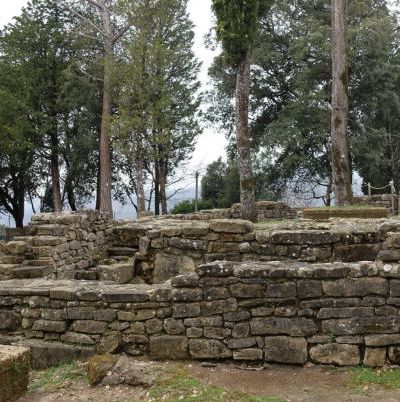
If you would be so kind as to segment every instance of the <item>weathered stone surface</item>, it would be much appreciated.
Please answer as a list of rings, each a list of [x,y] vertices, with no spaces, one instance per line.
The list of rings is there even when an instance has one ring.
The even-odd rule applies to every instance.
[[[374,244],[359,244],[355,245],[338,245],[334,247],[334,257],[339,260],[345,262],[370,261],[374,261],[377,257],[380,249],[380,245]]]
[[[16,329],[21,325],[22,317],[15,313],[11,311],[0,311],[0,330],[12,330]]]
[[[163,335],[165,336],[150,337],[150,358],[157,360],[183,360],[188,358],[188,342],[186,337],[181,336],[177,336]]]
[[[224,300],[217,300],[206,302],[201,302],[201,310],[202,314],[206,316],[208,315],[212,315],[231,312],[236,311],[238,306],[237,303],[236,299],[232,298]]]
[[[149,319],[154,318],[156,315],[156,310],[152,309],[145,309],[141,310],[132,311],[128,312],[124,311],[119,311],[117,314],[118,319],[121,321],[145,321]]]
[[[389,359],[392,364],[396,364],[399,365],[400,363],[400,346],[393,346],[389,348],[388,353]]]
[[[328,343],[330,344],[318,345],[310,349],[310,356],[313,361],[320,364],[335,364],[341,366],[352,366],[360,364],[360,354],[358,346],[341,344],[333,343]]]
[[[366,348],[364,358],[364,365],[370,367],[381,367],[385,365],[386,364],[386,360],[387,352],[386,348]]]
[[[280,231],[272,234],[271,238],[272,244],[302,244],[319,245],[332,243],[336,242],[340,240],[340,234],[334,233],[327,231]]]
[[[203,333],[205,338],[218,339],[223,339],[228,338],[231,334],[231,330],[227,328],[209,327],[205,327]]]
[[[179,320],[171,318],[168,318],[164,320],[164,329],[167,334],[172,335],[179,335],[185,332],[185,327],[182,321],[183,320]]]
[[[374,309],[371,307],[350,307],[348,308],[321,308],[317,315],[317,318],[322,319],[339,318],[362,317],[370,317],[374,315]]]
[[[120,332],[112,331],[114,332],[108,332],[104,334],[103,335],[100,339],[99,343],[97,345],[97,353],[101,355],[104,354],[113,354],[118,352],[121,346],[122,342],[122,336]]]
[[[227,348],[221,341],[216,340],[190,339],[189,342],[189,352],[191,356],[196,359],[213,359],[228,358],[232,357],[232,351]]]
[[[30,356],[30,352],[28,348],[12,346],[0,345],[0,401],[5,402],[17,400],[24,395],[27,389],[29,382]]]
[[[244,234],[253,231],[253,225],[250,221],[221,219],[222,220],[214,220],[210,222],[210,230],[219,233],[235,233]]]
[[[72,307],[67,309],[67,318],[70,320],[92,320],[94,316],[94,313],[93,308],[89,307]]]
[[[199,277],[196,273],[191,273],[186,274],[178,276],[177,276],[171,279],[171,283],[173,287],[178,288],[184,288],[197,287],[199,282]]]
[[[322,283],[323,291],[327,296],[342,297],[362,296],[373,295],[387,295],[388,291],[388,282],[383,278],[348,278],[335,281],[326,281]]]
[[[102,321],[84,320],[77,320],[72,324],[71,329],[73,331],[81,333],[94,334],[102,334],[107,330],[108,324],[108,323]]]
[[[31,364],[33,369],[43,369],[60,365],[62,363],[69,362],[77,360],[81,361],[85,361],[95,354],[95,350],[93,347],[76,345],[69,345],[56,342],[45,342],[41,340],[30,339],[28,340],[24,340],[18,343],[19,345],[30,348],[31,354]]]
[[[241,298],[251,298],[264,297],[265,289],[265,285],[251,284],[238,283],[230,286],[230,290],[232,297]]]
[[[299,364],[303,364],[307,362],[308,355],[307,348],[307,341],[303,338],[292,338],[284,336],[278,336],[276,337],[266,337],[265,340],[264,349],[265,355],[264,359],[269,362],[282,363]]]
[[[309,336],[317,333],[318,329],[313,320],[304,318],[267,318],[261,317],[259,318],[253,318],[250,322],[251,334],[256,335],[276,335],[305,336]]]
[[[155,383],[157,376],[157,369],[153,364],[146,362],[135,361],[124,356],[122,356],[111,370],[102,381],[102,386],[110,386],[127,385],[133,387],[142,386],[140,387],[149,388]]]
[[[204,290],[204,299],[207,300],[214,300],[225,299],[230,298],[230,293],[228,289],[224,287],[205,287]]]
[[[93,339],[88,335],[80,333],[68,332],[66,333],[61,335],[60,339],[63,342],[75,344],[89,345],[93,345],[95,343]]]
[[[97,355],[89,360],[87,367],[87,377],[91,386],[93,386],[101,382],[108,372],[110,372],[118,360],[118,356],[108,355]]]
[[[248,349],[236,350],[233,353],[233,358],[234,360],[247,361],[253,361],[262,360],[263,356],[263,352],[261,349],[249,348]]]
[[[108,281],[115,282],[120,284],[124,284],[128,283],[132,280],[133,276],[133,263],[129,264],[122,264],[106,265],[98,266],[97,271],[99,275],[99,279],[103,281]]]
[[[320,281],[310,280],[306,281],[298,281],[297,283],[297,287],[298,297],[302,299],[311,298],[316,298],[322,296],[322,286]]]
[[[67,326],[65,321],[56,321],[36,320],[33,326],[33,330],[37,331],[62,333],[66,331]]]
[[[172,293],[172,297],[173,301],[178,302],[192,302],[201,301],[203,298],[203,292],[201,289],[195,288],[180,288],[176,289],[173,289]]]
[[[172,312],[173,318],[179,318],[196,317],[200,315],[201,313],[200,304],[198,303],[177,303],[173,305]]]
[[[398,332],[400,328],[400,317],[355,317],[357,318],[330,320],[322,321],[322,331],[327,334],[340,335],[365,334],[371,334],[394,333]]]
[[[365,336],[365,345],[374,347],[385,346],[400,344],[400,335],[398,334],[392,334],[388,335],[382,334],[384,335],[373,335]]]
[[[266,297],[277,298],[285,298],[296,297],[297,295],[297,291],[296,284],[292,282],[287,282],[283,283],[269,284],[266,291],[265,295]]]

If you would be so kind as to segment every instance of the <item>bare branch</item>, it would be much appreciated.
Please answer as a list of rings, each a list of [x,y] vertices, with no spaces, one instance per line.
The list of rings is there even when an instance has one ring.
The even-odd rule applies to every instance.
[[[131,24],[126,24],[121,30],[115,34],[112,40],[113,44],[116,44],[125,34],[130,28],[133,25]]]
[[[90,25],[97,31],[105,37],[107,37],[106,33],[104,32],[102,28],[97,25],[92,21],[76,10],[70,5],[63,0],[61,0],[68,9],[77,17],[86,23]],[[84,1],[88,1],[90,0],[86,0]]]
[[[100,9],[102,8],[102,5],[98,2],[94,0],[83,0]]]
[[[78,67],[79,71],[83,74],[89,78],[90,78],[96,81],[102,82],[105,81],[101,78],[95,76],[89,73],[84,70],[79,66]]]

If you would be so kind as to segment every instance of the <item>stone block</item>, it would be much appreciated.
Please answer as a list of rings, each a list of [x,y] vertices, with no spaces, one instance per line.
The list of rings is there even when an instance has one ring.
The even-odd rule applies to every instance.
[[[115,282],[121,284],[129,283],[133,277],[133,263],[127,264],[103,265],[97,267],[98,274],[101,281],[108,281]]]
[[[400,317],[355,317],[355,318],[331,320],[326,320],[322,322],[322,332],[326,334],[339,335],[358,335],[356,334],[365,335],[371,334],[394,333],[399,332],[400,326]]]
[[[81,333],[92,334],[102,334],[107,331],[108,324],[109,323],[101,321],[85,320],[77,320],[72,324],[71,329],[72,331]]]
[[[265,295],[266,297],[275,298],[285,298],[296,297],[297,295],[297,291],[296,284],[292,282],[286,282],[284,283],[277,283],[269,284],[266,291]]]
[[[200,315],[201,314],[200,303],[175,303],[172,308],[172,314],[173,318],[181,318],[196,317]]]
[[[264,357],[265,361],[277,363],[298,364],[306,364],[308,356],[307,345],[307,341],[303,338],[293,338],[285,336],[277,336],[275,337],[265,337],[264,351],[265,353]]]
[[[359,347],[354,345],[349,345],[333,343],[318,345],[310,349],[310,357],[315,363],[324,364],[332,364],[342,366],[354,366],[360,364],[360,354]]]
[[[233,358],[234,360],[247,361],[253,361],[262,360],[263,358],[263,352],[261,349],[249,348],[248,349],[244,349],[238,350],[233,351]]]
[[[176,289],[172,289],[172,300],[175,302],[194,302],[203,300],[203,291],[202,289],[194,288],[180,288]]]
[[[228,299],[222,300],[217,300],[206,302],[202,302],[201,305],[201,311],[204,316],[211,315],[226,313],[236,311],[238,307],[236,299],[232,298]]]
[[[22,347],[0,345],[0,402],[15,401],[25,394],[29,383],[30,359],[30,352],[28,348]]]
[[[0,330],[13,330],[18,328],[21,326],[22,318],[20,315],[11,311],[1,311],[0,309]]]
[[[143,310],[129,311],[130,312],[122,311],[118,311],[117,316],[119,321],[145,321],[152,318],[156,317],[156,310],[152,309],[141,309]]]
[[[192,358],[197,359],[215,359],[232,358],[232,351],[225,346],[221,341],[212,339],[208,340],[202,339],[189,339],[189,352]]]
[[[184,360],[189,357],[188,352],[188,342],[186,337],[182,336],[177,336],[166,335],[162,336],[150,337],[150,358],[157,360]]]
[[[324,281],[322,284],[324,294],[328,296],[339,297],[346,297],[376,295],[387,295],[389,290],[388,281],[383,278],[348,278],[344,279],[340,279],[335,281]]]
[[[65,321],[54,321],[42,320],[38,320],[34,322],[33,329],[35,331],[49,332],[62,333],[66,331],[67,327],[67,325]]]
[[[348,308],[321,308],[317,315],[318,320],[319,319],[342,318],[359,317],[366,317],[370,316],[370,317],[374,315],[374,309],[371,307],[350,307]]]
[[[383,346],[395,345],[400,344],[400,335],[398,334],[394,334],[386,335],[388,334],[385,334],[381,335],[371,335],[365,336],[364,341],[365,339],[365,345],[368,346],[376,347]]]
[[[238,283],[230,286],[230,290],[232,297],[241,298],[255,298],[264,297],[265,291],[265,286],[260,284],[250,284]]]
[[[297,289],[299,299],[316,298],[322,296],[322,286],[321,281],[306,280],[304,281],[298,281],[297,284]]]
[[[210,230],[214,232],[221,233],[232,233],[243,234],[248,233],[253,231],[254,225],[250,221],[238,220],[221,219],[219,220],[212,220],[210,223]]]
[[[251,334],[256,335],[279,335],[302,336],[310,336],[315,334],[319,331],[313,320],[301,317],[291,318],[260,317],[258,318],[253,318],[250,322]]]
[[[386,364],[386,360],[387,352],[386,348],[366,348],[364,358],[364,365],[370,367],[382,367]]]

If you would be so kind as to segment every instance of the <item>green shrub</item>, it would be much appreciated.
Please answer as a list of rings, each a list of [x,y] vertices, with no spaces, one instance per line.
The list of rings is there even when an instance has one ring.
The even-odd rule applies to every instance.
[[[175,205],[173,209],[171,210],[171,214],[186,214],[195,212],[195,201],[193,200],[185,200]],[[198,211],[203,210],[212,209],[211,201],[209,200],[198,200]]]

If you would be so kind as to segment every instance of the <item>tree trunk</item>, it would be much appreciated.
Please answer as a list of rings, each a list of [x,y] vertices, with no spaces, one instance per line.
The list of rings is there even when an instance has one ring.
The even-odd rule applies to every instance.
[[[349,154],[349,142],[347,130],[348,122],[348,72],[347,49],[347,0],[332,0],[332,97],[331,139],[332,143],[332,172],[336,205],[342,206],[351,204],[353,199],[352,192],[352,175],[350,167]]]
[[[112,103],[111,98],[112,60],[113,62],[113,45],[111,28],[110,15],[104,0],[101,1],[101,13],[103,29],[106,36],[104,52],[104,70],[102,120],[101,124],[99,157],[100,163],[100,181],[99,192],[100,198],[99,207],[100,211],[112,214],[111,176],[111,146],[109,133]]]
[[[155,170],[154,185],[154,196],[155,202],[154,200],[155,210],[155,215],[158,216],[160,215],[160,188],[159,169],[159,165],[157,160],[156,159],[154,170]]]
[[[159,188],[160,188],[159,192],[161,207],[161,211],[162,215],[164,215],[168,214],[167,205],[166,188],[167,178],[167,174],[164,161],[161,161],[160,166],[159,164],[160,169],[159,180]]]
[[[237,72],[236,95],[236,135],[238,156],[239,158],[238,162],[240,181],[241,215],[243,219],[254,221],[256,220],[254,184],[251,156],[251,148],[249,132],[248,116],[250,85],[250,53],[249,51],[239,65]]]
[[[57,132],[53,132],[55,133],[50,134],[51,156],[50,155],[51,161],[50,159],[51,171],[52,182],[53,200],[53,207],[55,212],[62,212],[62,206],[61,189],[60,182],[59,159],[59,153],[58,146],[59,148],[58,137]]]
[[[136,178],[137,203],[137,213],[138,215],[146,210],[145,199],[144,185],[143,174],[143,170],[142,149],[139,138],[138,145],[136,151]]]

